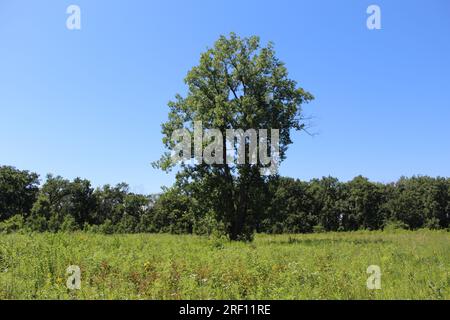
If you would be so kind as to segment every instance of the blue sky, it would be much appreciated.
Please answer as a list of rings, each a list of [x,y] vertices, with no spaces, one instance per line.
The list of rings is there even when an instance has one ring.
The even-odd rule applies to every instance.
[[[259,35],[263,43],[273,40],[279,58],[285,62],[292,78],[317,98],[303,110],[313,117],[314,138],[298,132],[281,168],[281,174],[303,179],[332,175],[345,181],[361,174],[375,181],[393,181],[403,175],[425,174],[435,176],[450,176],[450,2],[446,0],[412,1],[349,0],[345,1],[264,1],[258,0],[196,1],[83,1],[42,1],[0,0],[0,164],[31,170],[43,175],[49,172],[73,179],[78,176],[90,179],[94,186],[125,181],[137,192],[158,192],[161,186],[173,184],[174,175],[154,170],[150,164],[163,152],[159,125],[167,118],[167,102],[177,93],[186,93],[183,80],[188,70],[198,62],[200,54],[221,35],[232,31],[241,36]],[[380,5],[382,15],[382,30],[366,29],[366,8],[371,4]],[[81,30],[71,31],[66,28],[66,9],[72,3],[81,7]]]

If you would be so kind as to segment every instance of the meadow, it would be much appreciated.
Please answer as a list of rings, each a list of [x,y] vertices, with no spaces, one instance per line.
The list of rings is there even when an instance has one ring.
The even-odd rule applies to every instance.
[[[257,235],[253,243],[230,242],[223,239],[186,235],[150,234],[120,235],[105,235],[90,233],[56,233],[10,234],[0,235],[0,299],[450,299],[450,232],[421,230],[415,231],[326,233],[299,235]],[[78,265],[81,270],[81,290],[69,290],[66,286],[67,275],[66,270],[69,265]],[[366,272],[369,265],[378,265],[381,269],[381,290],[369,290],[366,285],[369,276]]]

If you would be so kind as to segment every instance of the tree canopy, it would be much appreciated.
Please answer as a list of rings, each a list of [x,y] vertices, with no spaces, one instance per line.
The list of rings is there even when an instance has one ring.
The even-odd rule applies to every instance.
[[[192,68],[185,79],[188,89],[187,97],[176,95],[176,100],[169,103],[169,114],[168,121],[162,124],[163,142],[168,150],[155,165],[167,171],[176,164],[172,160],[174,151],[178,152],[173,136],[174,131],[182,129],[189,133],[187,139],[194,135],[194,152],[187,154],[198,161],[183,163],[181,171],[178,176],[179,184],[193,183],[202,187],[190,189],[191,196],[210,207],[203,206],[205,210],[213,212],[218,223],[222,223],[230,239],[235,240],[250,240],[256,227],[255,217],[258,213],[260,203],[258,199],[264,186],[265,177],[261,173],[269,166],[277,166],[285,159],[288,146],[292,143],[291,130],[302,130],[305,126],[301,105],[312,100],[313,96],[297,85],[297,82],[289,78],[285,65],[276,57],[272,43],[262,48],[258,37],[241,38],[232,33],[229,37],[221,36],[214,46],[201,55],[199,65]],[[253,141],[247,136],[237,139],[227,139],[227,132],[239,129],[245,132],[249,130],[277,130],[277,136],[261,131],[258,137],[261,143],[256,146],[255,154],[263,157],[268,153],[262,148],[261,139],[269,146],[269,155],[276,148],[276,157],[270,164],[266,161],[252,161],[253,154],[244,154],[244,161],[230,163],[229,158],[237,158],[240,150],[249,151]],[[204,128],[217,130],[222,134],[217,142],[220,147],[213,150],[214,157],[220,158],[213,163],[205,163],[203,146],[208,144],[210,136]],[[202,127],[201,137],[195,136],[196,123],[200,123]],[[207,195],[199,189],[208,189]],[[199,142],[202,150],[197,150]],[[192,194],[195,189],[201,191]],[[226,146],[231,146],[231,157],[230,150]]]

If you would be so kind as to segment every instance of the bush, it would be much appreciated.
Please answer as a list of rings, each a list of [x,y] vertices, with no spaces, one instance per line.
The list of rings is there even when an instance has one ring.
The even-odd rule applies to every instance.
[[[424,227],[431,230],[436,230],[440,229],[440,220],[434,217],[429,219],[425,222]]]
[[[395,231],[398,230],[404,230],[408,229],[408,225],[401,221],[395,220],[388,220],[384,223],[384,227],[383,230],[389,232]]]
[[[313,228],[313,232],[316,233],[321,233],[325,232],[325,229],[322,225],[318,224],[320,225],[315,225]]]
[[[66,215],[61,225],[60,230],[64,232],[72,232],[77,230],[78,229],[78,225],[77,225],[75,220],[72,216],[68,215]]]
[[[204,235],[209,236],[216,233],[217,234],[225,234],[223,223],[217,222],[214,216],[214,213],[210,212],[210,213],[205,214],[205,216],[194,220],[193,227],[193,233],[197,235]]]
[[[7,234],[16,232],[22,230],[24,226],[24,220],[22,215],[15,215],[10,218],[2,222],[0,222],[0,233],[5,233]]]
[[[26,221],[26,225],[33,231],[40,232],[44,232],[48,230],[48,225],[47,221],[44,216],[41,216],[33,215],[29,217],[28,217]]]
[[[113,234],[115,231],[113,223],[108,219],[106,219],[106,220],[103,224],[99,226],[98,230],[100,233],[107,234]]]

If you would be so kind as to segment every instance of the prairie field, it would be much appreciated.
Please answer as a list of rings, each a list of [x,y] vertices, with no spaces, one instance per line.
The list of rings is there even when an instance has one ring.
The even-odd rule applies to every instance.
[[[300,235],[257,235],[253,243],[237,243],[220,239],[186,235],[151,234],[119,235],[105,235],[86,233],[45,233],[0,235],[0,299],[346,299],[450,299],[450,232],[421,230],[417,231],[331,233]],[[69,290],[66,286],[67,268],[72,265],[80,266],[81,274],[81,289]],[[366,269],[371,265],[379,266],[381,271],[381,289],[369,290],[366,283],[370,276]]]

